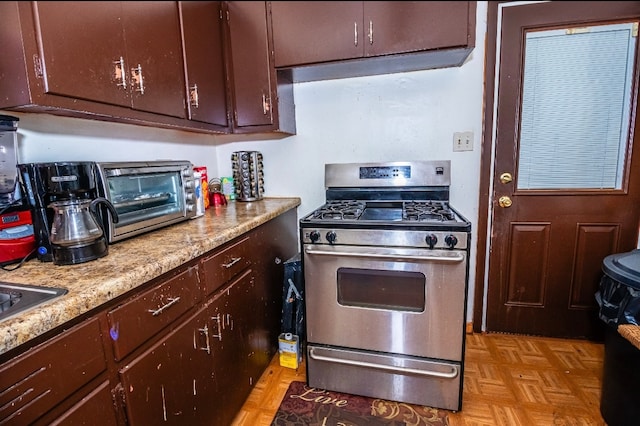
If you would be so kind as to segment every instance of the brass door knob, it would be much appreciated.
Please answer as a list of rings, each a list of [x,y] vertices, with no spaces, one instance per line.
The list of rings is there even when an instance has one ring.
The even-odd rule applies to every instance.
[[[512,175],[510,173],[506,172],[501,174],[499,180],[500,178],[501,183],[505,184],[510,183],[513,179]]]
[[[512,204],[512,200],[507,196],[503,196],[499,198],[499,203],[500,207],[505,208],[507,208],[511,206]]]

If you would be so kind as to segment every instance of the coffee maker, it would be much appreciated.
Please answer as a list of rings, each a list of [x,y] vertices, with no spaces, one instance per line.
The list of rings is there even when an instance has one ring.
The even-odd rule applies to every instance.
[[[54,264],[63,265],[78,264],[108,255],[108,245],[102,224],[103,220],[101,214],[111,214],[111,221],[118,222],[118,216],[114,206],[107,199],[97,196],[97,165],[93,162],[53,162],[51,163],[38,163],[18,164],[21,178],[26,191],[26,196],[32,212],[38,259],[44,262],[53,261]],[[103,204],[108,208],[101,212],[97,209],[97,204]]]

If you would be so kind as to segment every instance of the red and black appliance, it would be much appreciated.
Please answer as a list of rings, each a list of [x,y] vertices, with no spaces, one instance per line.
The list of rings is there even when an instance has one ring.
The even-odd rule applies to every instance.
[[[313,387],[458,411],[462,407],[465,331],[471,224],[449,204],[451,166],[449,161],[415,161],[405,162],[330,164],[325,165],[326,204],[299,220],[305,287],[307,381]]]
[[[19,183],[17,165],[17,128],[18,118],[6,115],[0,115],[0,266],[21,262],[34,254],[35,242],[31,214],[28,207],[23,201],[21,187]]]

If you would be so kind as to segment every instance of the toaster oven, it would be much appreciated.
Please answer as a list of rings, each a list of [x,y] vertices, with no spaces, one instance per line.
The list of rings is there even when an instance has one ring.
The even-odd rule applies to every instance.
[[[110,243],[118,241],[195,217],[197,212],[197,198],[195,192],[196,188],[192,163],[188,161],[151,161],[147,162],[96,162],[98,173],[98,194],[111,202],[117,211],[119,220],[116,224],[108,220],[103,221],[104,229]]]

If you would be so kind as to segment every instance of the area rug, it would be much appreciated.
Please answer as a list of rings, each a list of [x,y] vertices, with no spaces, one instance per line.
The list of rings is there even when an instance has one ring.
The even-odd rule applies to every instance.
[[[410,426],[416,426],[449,425],[446,411],[433,408],[347,394],[308,387],[305,382],[293,381],[290,385],[272,422],[271,426]]]

